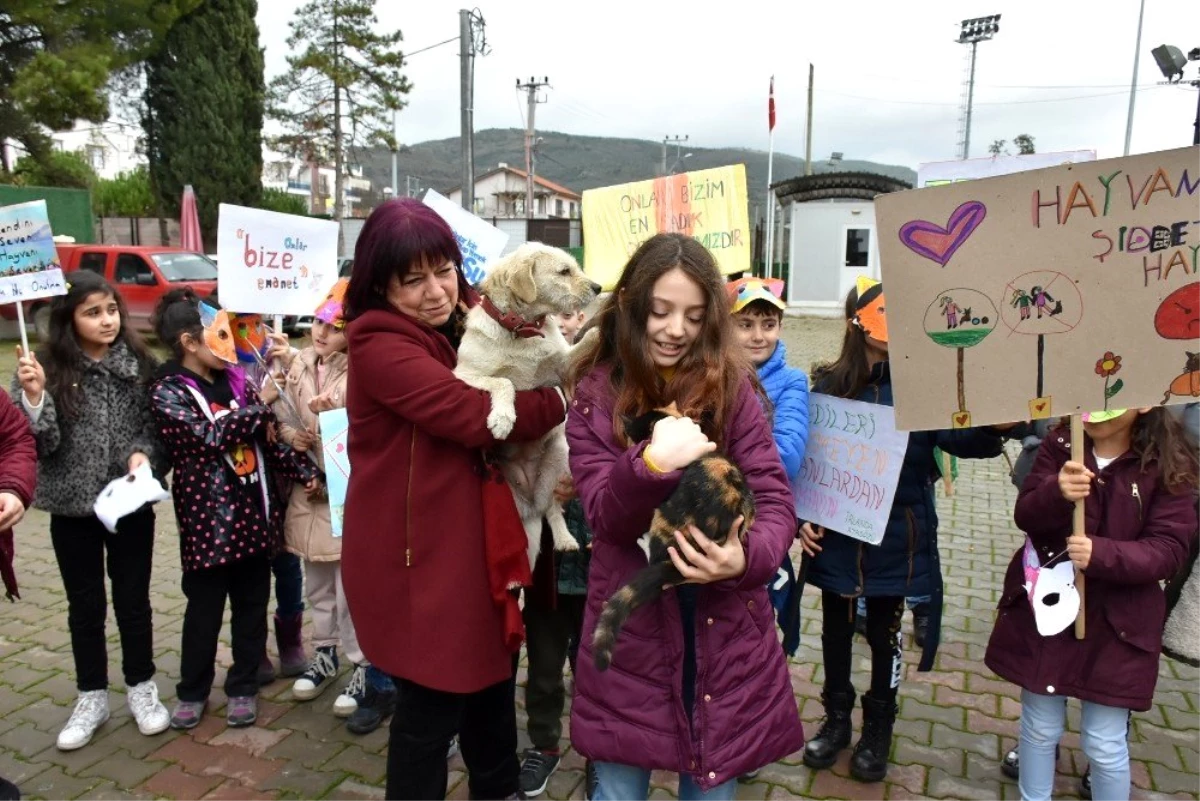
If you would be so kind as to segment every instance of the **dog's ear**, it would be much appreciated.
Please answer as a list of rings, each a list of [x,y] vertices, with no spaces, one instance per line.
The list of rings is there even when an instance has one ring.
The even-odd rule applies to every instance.
[[[537,289],[534,277],[534,272],[537,260],[536,258],[529,258],[523,263],[515,265],[512,271],[509,286],[514,296],[520,301],[527,304],[532,303],[537,297]]]

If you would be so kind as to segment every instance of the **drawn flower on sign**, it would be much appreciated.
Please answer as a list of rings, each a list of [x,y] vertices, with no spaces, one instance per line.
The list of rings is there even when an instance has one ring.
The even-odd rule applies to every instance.
[[[1096,362],[1095,369],[1096,374],[1105,379],[1104,396],[1104,410],[1107,411],[1109,400],[1117,394],[1123,387],[1123,379],[1117,379],[1114,383],[1111,379],[1121,368],[1121,357],[1107,350],[1102,357]]]

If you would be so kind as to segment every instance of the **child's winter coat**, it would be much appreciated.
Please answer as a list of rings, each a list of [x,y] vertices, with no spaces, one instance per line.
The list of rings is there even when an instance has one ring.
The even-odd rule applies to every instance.
[[[294,484],[291,489],[285,524],[285,547],[307,561],[339,561],[341,554],[341,539],[333,537],[328,499],[323,495],[318,498],[310,498],[302,485]],[[285,390],[306,428],[319,435],[319,416],[309,410],[309,401],[318,394],[337,393],[340,398],[340,405],[344,405],[346,391],[348,359],[344,352],[332,354],[326,358],[318,381],[317,358],[315,350],[309,346],[293,359],[287,378]],[[281,411],[280,438],[289,445],[293,443],[296,433],[294,426],[284,422],[288,415]],[[311,450],[321,468],[325,468],[322,449],[319,441]],[[277,400],[275,408],[279,409],[281,402]]]
[[[808,378],[804,372],[787,364],[785,344],[779,340],[773,353],[757,370],[758,378],[773,406],[772,428],[775,441],[789,480],[794,480],[802,465],[808,432]]]
[[[1087,532],[1092,539],[1092,555],[1085,573],[1085,640],[1076,640],[1073,625],[1055,636],[1040,636],[1024,584],[1022,553],[1018,551],[1008,569],[995,625],[986,654],[986,665],[1001,677],[1036,694],[1065,696],[1140,712],[1149,709],[1153,699],[1166,614],[1166,598],[1159,582],[1176,574],[1186,561],[1197,532],[1197,512],[1192,491],[1170,494],[1162,483],[1156,462],[1142,468],[1132,451],[1119,457],[1101,471],[1098,467],[1088,439],[1084,464],[1097,475],[1085,503]],[[1073,504],[1062,497],[1057,476],[1071,454],[1069,430],[1064,427],[1049,431],[1016,503],[1015,522],[1027,533],[1043,565],[1066,550],[1066,539],[1073,527]]]
[[[215,375],[213,385],[201,387],[200,378],[171,361],[162,367],[151,389],[151,407],[160,440],[168,453],[174,471],[173,484],[174,507],[180,533],[182,566],[185,571],[204,569],[259,555],[274,556],[281,544],[283,508],[268,473],[275,470],[302,484],[319,475],[314,463],[279,442],[269,443],[268,431],[277,419],[247,382],[243,371],[232,367]],[[208,398],[226,382],[232,398],[226,405]]]

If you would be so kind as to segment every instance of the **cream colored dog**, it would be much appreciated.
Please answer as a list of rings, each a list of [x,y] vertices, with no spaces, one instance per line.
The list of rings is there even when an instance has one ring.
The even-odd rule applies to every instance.
[[[515,391],[560,384],[567,367],[570,347],[560,331],[555,315],[576,312],[591,303],[601,287],[586,277],[573,257],[563,250],[538,243],[525,243],[493,266],[481,286],[482,295],[491,303],[480,303],[468,313],[454,374],[472,386],[489,391],[492,407],[486,422],[492,435],[502,440],[510,434],[516,419]],[[560,478],[568,473],[568,455],[564,425],[559,426],[536,442],[505,444],[500,452],[502,470],[511,488],[527,535],[531,570],[540,550],[543,517],[550,524],[555,550],[576,550],[578,546],[566,525],[561,506],[554,500],[554,490]]]

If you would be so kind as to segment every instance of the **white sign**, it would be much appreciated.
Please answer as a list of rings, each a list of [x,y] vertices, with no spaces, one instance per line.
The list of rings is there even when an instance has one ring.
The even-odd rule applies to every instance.
[[[48,218],[46,203],[42,200],[0,207],[0,303],[14,302],[65,294],[67,290],[64,281]]]
[[[1092,150],[1016,155],[1005,155],[972,159],[918,164],[916,189],[967,180],[992,177],[1068,164],[1095,161],[1096,153]]]
[[[813,392],[809,397],[809,432],[803,465],[793,484],[797,517],[873,545],[878,545],[884,537],[908,441],[908,433],[896,431],[893,409],[888,406],[843,399]]]
[[[218,233],[218,289],[222,308],[241,313],[296,315],[312,315],[338,278],[338,226],[335,222],[220,203]]]
[[[491,264],[498,260],[509,240],[509,235],[474,215],[433,190],[428,189],[422,201],[440,215],[453,230],[463,259],[462,268],[468,283],[476,286],[485,277]]]
[[[329,500],[332,532],[334,537],[341,537],[343,530],[344,509],[351,467],[348,454],[348,417],[345,407],[319,413],[319,422],[324,458],[327,491]]]

